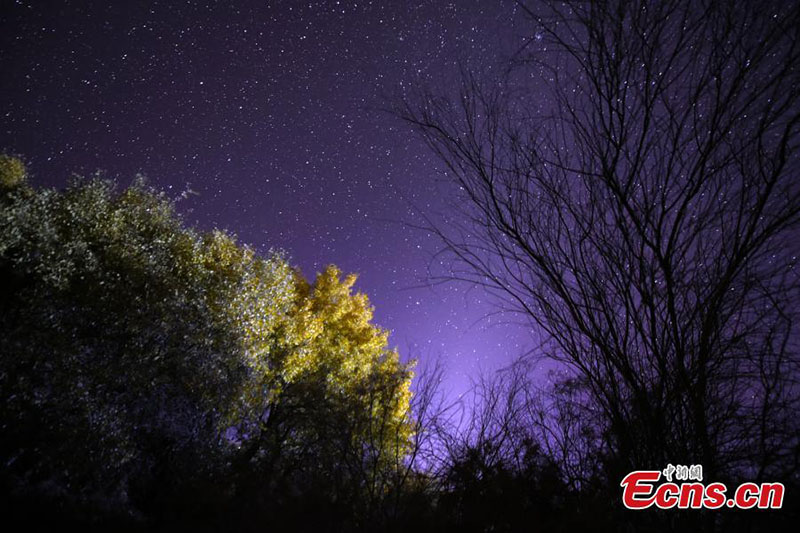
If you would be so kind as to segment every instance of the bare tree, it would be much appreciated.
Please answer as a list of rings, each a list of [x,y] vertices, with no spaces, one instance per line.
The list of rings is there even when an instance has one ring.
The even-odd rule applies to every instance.
[[[800,179],[798,175],[800,4],[765,2],[612,1],[523,6],[535,26],[503,81],[489,83],[467,74],[459,94],[439,96],[428,92],[406,100],[399,113],[418,129],[443,162],[459,196],[460,212],[445,223],[434,219],[428,229],[439,235],[452,262],[441,276],[479,283],[497,294],[507,308],[528,316],[546,342],[548,356],[564,364],[586,388],[615,463],[614,473],[675,463],[702,463],[707,477],[789,478],[798,474],[798,426],[793,416],[799,406],[797,324],[799,278],[796,270],[800,214]]]
[[[400,517],[413,515],[409,499],[420,495],[428,501],[441,487],[442,471],[444,467],[442,443],[448,434],[445,428],[451,427],[451,420],[455,414],[455,404],[449,401],[442,387],[445,370],[441,360],[433,358],[416,369],[413,385],[413,392],[410,409],[406,414],[413,429],[411,441],[387,451],[392,460],[391,477],[385,484],[389,488],[389,497],[384,506],[384,519],[390,522]]]

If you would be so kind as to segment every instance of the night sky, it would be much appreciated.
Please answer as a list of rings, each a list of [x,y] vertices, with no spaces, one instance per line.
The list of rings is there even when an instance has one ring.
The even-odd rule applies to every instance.
[[[282,248],[309,278],[329,262],[359,275],[358,289],[367,293],[376,309],[376,322],[392,331],[391,341],[405,357],[442,358],[449,371],[448,389],[461,393],[478,371],[500,367],[531,347],[529,332],[504,315],[482,318],[495,309],[482,291],[462,284],[421,288],[438,241],[410,225],[421,221],[415,206],[429,216],[446,212],[448,191],[439,179],[437,160],[406,125],[382,110],[397,96],[423,82],[441,87],[452,83],[460,65],[478,67],[488,75],[520,41],[527,26],[512,0],[406,1],[376,2],[131,2],[3,2],[0,14],[0,150],[24,156],[35,185],[64,187],[71,173],[90,174],[98,170],[126,186],[138,172],[173,198],[187,221],[203,229],[223,227],[261,252]]]

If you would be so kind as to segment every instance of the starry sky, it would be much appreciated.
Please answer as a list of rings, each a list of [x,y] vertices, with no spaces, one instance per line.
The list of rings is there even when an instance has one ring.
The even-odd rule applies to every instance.
[[[401,1],[271,1],[203,2],[105,0],[72,2],[3,1],[0,8],[0,150],[24,156],[35,185],[64,187],[71,173],[90,174],[99,171],[125,186],[139,172],[174,199],[186,220],[202,229],[222,227],[261,252],[282,248],[309,278],[329,262],[359,275],[358,289],[367,293],[375,307],[375,322],[392,331],[391,342],[405,356],[427,361],[439,357],[448,369],[446,388],[452,393],[463,393],[476,373],[500,367],[530,348],[530,333],[510,317],[495,314],[491,299],[479,289],[461,284],[424,287],[427,270],[440,244],[432,236],[412,227],[424,215],[448,210],[447,190],[440,179],[438,162],[407,126],[384,110],[394,97],[419,85],[448,86],[464,64],[490,74],[524,36],[525,22],[513,0]]]

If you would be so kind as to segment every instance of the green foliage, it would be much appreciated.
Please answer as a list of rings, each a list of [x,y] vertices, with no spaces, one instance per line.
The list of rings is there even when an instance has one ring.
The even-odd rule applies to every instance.
[[[312,472],[347,472],[348,491],[361,491],[367,476],[391,466],[390,458],[403,453],[411,437],[409,409],[411,371],[387,345],[387,332],[371,324],[372,311],[365,295],[350,293],[355,279],[330,266],[310,285],[278,252],[263,258],[220,230],[202,235],[184,226],[169,200],[140,181],[121,191],[102,179],[78,180],[62,192],[32,189],[23,182],[18,160],[2,157],[3,188],[0,192],[0,328],[0,377],[3,483],[10,488],[119,513],[149,513],[199,479],[222,479],[220,490],[239,491],[246,485],[256,492],[280,479],[298,482]],[[291,465],[314,459],[307,471]]]

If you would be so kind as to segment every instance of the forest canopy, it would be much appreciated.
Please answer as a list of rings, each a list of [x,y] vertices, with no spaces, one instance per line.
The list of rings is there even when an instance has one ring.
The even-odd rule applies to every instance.
[[[22,161],[6,155],[0,159],[0,329],[0,392],[2,482],[6,493],[33,506],[46,502],[57,503],[63,512],[97,518],[99,510],[119,519],[139,520],[203,501],[268,501],[265,510],[297,494],[348,507],[368,504],[367,479],[374,489],[398,465],[413,436],[409,407],[412,370],[388,344],[388,332],[372,324],[372,309],[365,294],[352,292],[356,277],[329,266],[311,283],[277,251],[263,257],[222,230],[202,233],[186,226],[170,200],[139,179],[123,190],[104,178],[77,178],[63,191],[30,187]]]

